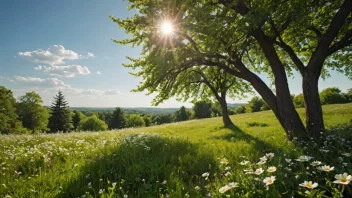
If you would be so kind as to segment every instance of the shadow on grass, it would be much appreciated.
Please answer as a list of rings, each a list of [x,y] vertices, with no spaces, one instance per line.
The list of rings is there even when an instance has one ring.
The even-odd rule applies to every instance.
[[[231,142],[244,141],[249,144],[253,145],[254,149],[258,151],[266,153],[270,152],[279,153],[283,153],[283,151],[281,148],[275,147],[272,145],[266,142],[246,133],[240,129],[240,128],[235,125],[229,125],[231,126],[223,127],[229,129],[233,132],[232,133],[228,133],[224,135],[211,137],[213,138],[211,139],[220,139],[225,140]]]
[[[125,194],[129,197],[161,197],[167,194],[173,195],[173,197],[181,197],[188,192],[187,189],[194,189],[194,186],[188,186],[195,182],[201,186],[205,181],[201,176],[204,172],[214,172],[218,170],[215,165],[215,157],[208,152],[200,149],[196,145],[184,140],[156,137],[138,139],[138,138],[131,138],[125,141],[113,148],[106,150],[93,162],[82,168],[80,175],[63,188],[62,193],[56,197],[80,197],[88,192],[94,197],[99,196],[99,190],[102,189],[106,192],[113,191],[113,197],[124,197]],[[167,186],[175,192],[166,192]],[[112,185],[116,181],[116,186],[112,189]]]

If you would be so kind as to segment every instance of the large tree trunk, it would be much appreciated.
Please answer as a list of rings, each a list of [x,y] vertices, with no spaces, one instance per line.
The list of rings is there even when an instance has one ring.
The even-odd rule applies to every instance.
[[[322,133],[325,129],[324,128],[324,124],[321,104],[319,94],[318,85],[318,81],[319,77],[318,77],[307,70],[303,76],[303,92],[305,104],[306,116],[306,129],[308,133],[310,136],[319,137],[321,131]]]
[[[256,39],[261,47],[266,57],[269,62],[271,68],[274,75],[275,81],[276,94],[277,106],[281,122],[286,132],[287,137],[290,141],[294,137],[303,138],[305,135],[306,130],[295,108],[291,97],[287,80],[287,76],[284,67],[277,54],[273,44],[270,38],[265,35],[260,29],[256,29],[253,33],[253,35]]]
[[[225,97],[221,97],[219,101],[220,105],[222,109],[222,115],[224,126],[228,126],[233,125],[233,124],[229,116],[227,105],[226,99]]]

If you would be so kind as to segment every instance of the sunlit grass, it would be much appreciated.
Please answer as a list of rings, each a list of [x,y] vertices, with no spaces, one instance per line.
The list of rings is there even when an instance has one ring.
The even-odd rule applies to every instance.
[[[351,158],[351,140],[332,136],[322,143],[323,147],[318,147],[311,142],[293,144],[286,141],[284,133],[271,111],[230,116],[236,127],[223,128],[221,118],[196,120],[144,128],[94,133],[81,133],[46,135],[0,135],[0,197],[8,196],[17,197],[97,197],[101,196],[108,197],[171,197],[222,197],[226,195],[233,197],[275,197],[310,196],[316,196],[324,191],[326,196],[339,195],[344,184],[333,183],[335,174],[352,173]],[[352,104],[323,106],[326,127],[348,123],[352,117]],[[310,189],[300,186],[305,180],[319,183],[316,188]],[[330,172],[318,171],[323,164],[335,168]],[[262,174],[244,174],[250,169],[254,170],[263,168]],[[295,159],[306,155],[314,158],[308,161]],[[259,121],[267,126],[247,125]],[[267,157],[267,160],[261,160],[268,153],[273,153],[274,157]],[[310,165],[315,160],[323,163],[316,166]],[[300,116],[304,115],[303,109],[298,109]],[[340,131],[344,129],[333,129],[333,131]],[[271,181],[271,176],[275,176],[275,180]],[[204,172],[209,174],[203,177]],[[346,128],[345,133],[350,133]],[[306,194],[307,189],[310,194]]]

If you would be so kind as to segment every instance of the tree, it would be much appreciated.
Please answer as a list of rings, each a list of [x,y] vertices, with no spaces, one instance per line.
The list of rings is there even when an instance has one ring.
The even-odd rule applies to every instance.
[[[108,129],[108,125],[102,120],[99,119],[97,115],[94,114],[90,116],[86,118],[85,118],[79,122],[78,130],[81,131],[106,131]]]
[[[262,111],[270,110],[270,108],[267,104],[263,99],[261,99],[263,103],[261,107],[260,108],[261,112]]]
[[[138,114],[131,114],[127,120],[127,127],[141,127],[145,126],[145,123],[142,117]]]
[[[250,100],[246,106],[246,112],[258,112],[262,109],[261,108],[265,102],[260,98],[260,97],[256,96],[254,97]]]
[[[237,114],[247,113],[246,112],[246,107],[241,105],[241,106],[236,107],[235,112]]]
[[[271,108],[287,134],[288,139],[305,136],[304,130],[313,136],[319,136],[324,127],[321,106],[319,98],[318,83],[320,76],[326,77],[328,73],[327,68],[333,68],[352,76],[350,47],[352,42],[351,17],[352,4],[351,0],[329,2],[321,1],[284,1],[280,2],[268,0],[257,2],[243,0],[235,1],[204,1],[195,3],[191,1],[174,1],[171,7],[168,1],[146,1],[139,0],[131,2],[130,8],[138,11],[133,17],[124,20],[111,17],[111,19],[133,36],[123,40],[114,40],[121,44],[144,45],[140,58],[129,58],[133,63],[125,66],[141,69],[134,75],[146,78],[154,78],[153,73],[163,71],[166,77],[169,72],[185,71],[191,69],[195,66],[210,67],[220,67],[230,74],[249,82]],[[293,70],[299,71],[303,78],[302,83],[306,114],[306,129],[295,109],[291,98],[286,75],[291,75]],[[172,22],[175,31],[168,35],[162,35],[157,27],[165,18]],[[254,72],[268,72],[272,78],[275,89],[275,94]],[[156,80],[153,86],[166,84],[165,82]],[[178,86],[169,83],[167,86]],[[143,79],[148,84],[149,80]]]
[[[48,130],[47,126],[48,122],[49,114],[47,109],[41,105],[43,101],[39,95],[33,91],[32,92],[28,92],[23,96],[19,97],[19,100],[17,104],[17,111],[16,111],[19,117],[19,120],[23,121],[22,122],[23,127],[24,127],[30,130],[34,133],[35,132],[43,132]]]
[[[175,120],[179,122],[181,121],[185,121],[189,119],[189,112],[187,112],[186,108],[183,106],[181,106],[179,110],[178,110],[174,113],[175,117]]]
[[[152,120],[150,116],[146,115],[145,116],[144,114],[143,119],[145,123],[146,128],[147,127],[151,125],[152,124]]]
[[[48,126],[51,132],[56,132],[60,131],[65,132],[69,132],[71,128],[71,117],[68,104],[62,92],[59,89],[58,95],[55,96],[52,104],[50,108],[51,112],[50,111],[50,116]]]
[[[345,99],[341,92],[341,90],[336,87],[330,87],[332,88],[327,88],[323,90],[320,94],[320,99],[322,104],[334,104],[345,103],[346,100]]]
[[[352,102],[352,88],[350,88],[350,90],[349,88],[345,94],[344,92],[344,98],[345,98],[347,103]]]
[[[293,100],[294,104],[294,105],[296,108],[303,107],[304,107],[304,98],[303,94],[299,94],[295,96]]]
[[[126,119],[125,115],[123,111],[120,107],[117,107],[113,112],[113,113],[110,119],[110,124],[109,128],[112,129],[121,129],[126,127]]]
[[[86,116],[82,113],[78,111],[76,111],[75,109],[74,114],[72,118],[73,125],[74,131],[76,131],[79,125],[80,121],[86,118]]]
[[[202,101],[197,101],[194,103],[193,110],[195,113],[195,118],[199,119],[204,118],[210,118],[212,113],[211,107],[211,103],[210,102]]]
[[[26,133],[25,129],[23,129],[22,124],[21,122],[17,120],[18,116],[16,113],[16,102],[15,98],[14,98],[11,90],[7,89],[3,86],[0,86],[0,134],[21,133]]]

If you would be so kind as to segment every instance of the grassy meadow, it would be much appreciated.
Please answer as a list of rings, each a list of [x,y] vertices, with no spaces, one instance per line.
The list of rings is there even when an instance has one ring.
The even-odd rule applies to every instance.
[[[230,116],[236,127],[224,128],[220,117],[216,118],[189,121],[151,127],[103,132],[37,135],[0,135],[0,197],[148,197],[299,197],[347,197],[352,195],[351,183],[344,185],[352,179],[348,175],[352,175],[352,126],[352,103],[323,106],[325,125],[330,129],[321,141],[287,142],[283,130],[271,111],[236,115]],[[304,118],[304,109],[298,109],[299,114]],[[347,172],[347,176],[336,176]]]

